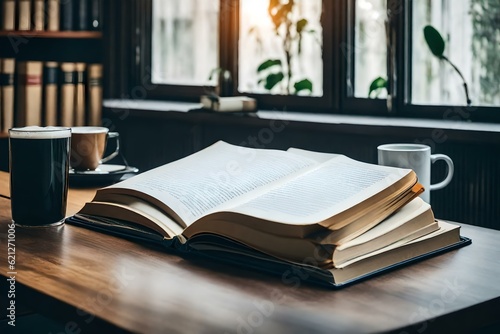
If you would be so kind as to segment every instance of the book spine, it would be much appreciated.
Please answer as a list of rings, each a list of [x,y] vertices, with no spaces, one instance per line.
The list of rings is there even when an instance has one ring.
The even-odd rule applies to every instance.
[[[59,0],[47,0],[46,7],[47,5],[47,30],[50,31],[59,31],[60,29],[60,5]]]
[[[42,76],[43,66],[42,62],[29,61],[27,62],[20,62],[18,68],[18,95],[17,122],[17,126],[38,126],[42,125],[41,117],[42,93]]]
[[[3,59],[0,58],[0,133],[1,133],[5,132],[4,127],[4,117],[3,104],[2,93],[6,84],[4,83],[3,70]]]
[[[102,22],[101,0],[90,0],[90,4],[89,19],[90,20],[89,25],[90,29],[96,31],[101,30]]]
[[[76,30],[84,31],[89,30],[89,0],[76,0],[78,1],[77,5],[77,9],[75,13],[76,15],[75,19],[76,23]]]
[[[16,4],[14,0],[3,0],[2,7],[2,29],[5,30],[15,30],[15,14],[16,14],[15,10]]]
[[[0,132],[6,132],[14,126],[14,83],[15,63],[15,59],[7,59],[0,59],[0,96],[1,124]]]
[[[33,10],[32,8],[33,16],[33,21],[34,23],[33,30],[37,31],[41,31],[45,30],[45,1],[43,0],[34,0],[33,3]]]
[[[64,31],[70,31],[74,29],[74,14],[73,16],[74,8],[74,0],[60,0],[60,11],[61,15],[60,24],[60,29]]]
[[[61,81],[60,95],[61,93],[60,102],[60,124],[63,126],[70,127],[74,125],[74,107],[76,82],[75,77],[75,63],[61,63]]]
[[[75,67],[76,69],[76,83],[75,106],[75,122],[74,122],[76,126],[81,126],[85,125],[85,80],[85,73],[86,63],[77,63]]]
[[[102,81],[103,70],[101,64],[88,64],[88,89],[89,101],[88,105],[89,113],[89,117],[88,124],[95,126],[100,126],[102,122],[102,96],[103,98]]]
[[[23,31],[32,29],[31,28],[31,4],[30,0],[19,0],[18,5],[18,30]]]
[[[57,106],[58,84],[58,70],[59,70],[57,62],[46,62],[44,65],[43,77],[44,97],[44,113],[44,126],[54,126],[58,124],[57,115]]]

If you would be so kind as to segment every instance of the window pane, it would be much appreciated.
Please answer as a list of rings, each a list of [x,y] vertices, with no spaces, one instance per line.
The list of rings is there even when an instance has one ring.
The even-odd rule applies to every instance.
[[[211,71],[218,67],[219,42],[218,38],[219,0],[153,0],[152,43],[152,82],[159,84],[168,84],[200,86],[209,84],[208,79]]]
[[[292,94],[318,96],[323,96],[322,28],[320,22],[322,10],[322,0],[284,0],[280,1],[268,0],[240,0],[239,69],[239,92],[274,94],[288,95]],[[271,4],[277,5],[269,10]],[[274,23],[271,17],[271,12],[274,16]],[[259,67],[267,68],[258,71]],[[312,93],[310,89],[312,83]]]
[[[413,6],[412,87],[412,104],[427,104],[466,105],[466,98],[462,79],[449,63],[434,56],[431,52],[424,38],[423,29],[426,25],[432,25],[441,35],[445,42],[444,55],[457,67],[464,77],[468,85],[471,100],[473,105],[500,105],[500,0],[414,0]]]
[[[355,97],[360,97],[365,98],[369,96],[371,83],[380,77],[387,80],[387,56],[386,35],[385,22],[387,17],[386,12],[386,0],[357,0],[355,3],[355,46],[354,50],[355,60]],[[369,97],[387,98],[387,90],[382,88],[372,92]]]

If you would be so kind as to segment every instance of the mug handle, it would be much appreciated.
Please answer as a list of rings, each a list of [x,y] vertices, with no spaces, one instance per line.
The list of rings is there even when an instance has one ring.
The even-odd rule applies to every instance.
[[[116,147],[115,151],[106,157],[102,158],[100,162],[101,164],[106,162],[114,158],[119,154],[120,146],[119,133],[117,132],[108,132],[107,136],[109,140],[110,139],[116,139]]]
[[[441,154],[433,154],[435,155],[431,155],[431,161],[432,165],[435,162],[439,160],[443,160],[447,163],[448,167],[448,172],[446,177],[442,182],[435,184],[430,185],[430,190],[436,190],[441,189],[448,185],[451,181],[453,177],[454,171],[454,166],[453,162],[451,158],[445,155]]]

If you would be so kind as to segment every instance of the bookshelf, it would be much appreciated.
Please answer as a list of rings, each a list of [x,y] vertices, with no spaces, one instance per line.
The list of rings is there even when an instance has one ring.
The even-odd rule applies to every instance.
[[[20,61],[26,61],[30,60],[37,61],[79,62],[96,63],[102,63],[103,57],[103,40],[101,32],[85,31],[0,31],[0,58],[14,58]]]
[[[45,6],[43,30],[35,30],[36,22],[35,1],[31,1],[31,24],[28,30],[20,28],[23,17],[21,7],[16,4],[10,15],[4,14],[6,0],[0,0],[0,161],[0,169],[5,170],[4,161],[8,151],[6,125],[10,122],[4,120],[5,108],[1,107],[6,95],[2,91],[7,85],[11,91],[9,99],[13,101],[14,126],[35,125],[59,125],[66,126],[91,125],[89,119],[96,119],[94,110],[102,105],[102,66],[104,62],[104,40],[102,29],[104,3],[100,0],[87,0],[53,1],[59,5],[58,14],[54,14]],[[71,123],[62,124],[64,110],[72,104],[73,111],[68,112],[74,115]],[[27,72],[30,66],[25,64],[38,62],[36,72]],[[32,118],[33,109],[25,105],[37,106],[35,113],[40,115]],[[26,114],[33,124],[19,124],[26,118]],[[59,17],[57,27],[53,27],[54,17]],[[5,59],[14,60],[14,64],[5,65]],[[8,66],[13,73],[6,74],[4,67]],[[72,13],[72,20],[65,19],[68,13]],[[81,16],[83,3],[85,6],[85,15]],[[83,113],[84,124],[79,121]],[[73,7],[70,11],[67,7],[68,3]],[[81,28],[81,22],[85,22],[85,27]],[[48,94],[49,81],[52,86]],[[47,6],[48,2],[39,0],[43,3]],[[49,104],[53,107],[49,113]],[[31,85],[38,86],[34,90]],[[95,86],[99,87],[97,94]],[[99,125],[101,119],[99,110]],[[49,119],[55,120],[49,124]],[[92,23],[98,22],[97,26]]]
[[[79,39],[102,39],[102,32],[98,31],[7,31],[3,30],[5,31],[0,31],[0,37],[15,37],[38,38],[43,38],[66,39],[72,38]]]

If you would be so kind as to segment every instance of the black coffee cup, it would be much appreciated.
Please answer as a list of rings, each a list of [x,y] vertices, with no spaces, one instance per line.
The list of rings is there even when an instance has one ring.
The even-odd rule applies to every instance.
[[[25,127],[9,129],[10,175],[11,209],[13,220],[17,226],[28,227],[40,227],[61,225],[64,221],[66,210],[68,184],[69,156],[71,129],[59,127]]]

